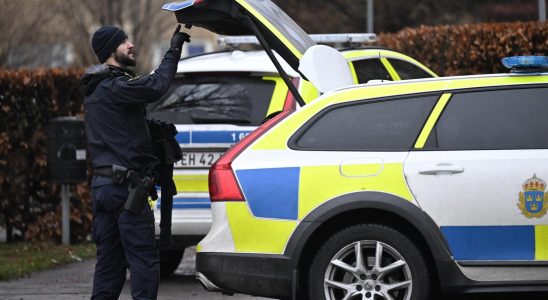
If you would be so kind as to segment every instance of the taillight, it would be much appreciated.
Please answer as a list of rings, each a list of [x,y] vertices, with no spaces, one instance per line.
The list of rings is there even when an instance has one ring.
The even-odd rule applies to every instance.
[[[290,92],[288,92],[284,106],[284,110],[274,117],[264,123],[236,144],[221,156],[212,166],[209,171],[209,178],[208,176],[210,199],[212,202],[221,201],[245,201],[244,197],[238,184],[231,165],[235,158],[245,149],[264,133],[293,112],[295,111],[295,100]]]

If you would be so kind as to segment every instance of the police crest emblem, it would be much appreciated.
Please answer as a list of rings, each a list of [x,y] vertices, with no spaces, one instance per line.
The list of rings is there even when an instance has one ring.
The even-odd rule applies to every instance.
[[[518,206],[523,214],[528,218],[539,218],[543,216],[547,213],[548,207],[548,193],[545,192],[546,182],[534,174],[534,176],[525,181],[522,185],[523,191],[519,193],[519,201]]]

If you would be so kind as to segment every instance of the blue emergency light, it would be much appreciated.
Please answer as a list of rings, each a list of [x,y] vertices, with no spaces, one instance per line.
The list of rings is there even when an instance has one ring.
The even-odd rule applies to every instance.
[[[192,0],[188,0],[186,1],[182,1],[167,3],[162,6],[162,9],[165,10],[174,12],[177,11],[181,10],[194,5],[196,1],[197,2],[202,2],[200,1]]]
[[[506,68],[511,69],[511,73],[525,73],[544,72],[548,72],[548,56],[514,56],[512,57],[507,57],[502,59],[502,63]]]

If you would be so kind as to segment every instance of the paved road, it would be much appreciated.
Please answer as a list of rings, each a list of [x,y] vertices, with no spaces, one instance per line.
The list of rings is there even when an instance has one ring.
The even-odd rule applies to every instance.
[[[95,260],[91,259],[77,262],[51,270],[34,274],[27,278],[11,281],[0,281],[0,300],[33,300],[52,299],[67,300],[90,299],[92,282]],[[210,293],[204,290],[200,284],[194,278],[194,250],[190,247],[186,252],[183,261],[173,276],[167,278],[163,278],[160,284],[158,299],[169,299],[223,300],[268,300],[264,298],[241,295],[228,296],[217,293]],[[125,300],[131,299],[128,282],[127,280],[120,299]]]
[[[95,260],[86,260],[50,270],[34,274],[27,278],[11,281],[0,281],[0,300],[24,300],[53,299],[66,300],[89,299],[91,295],[92,278]],[[241,295],[228,296],[217,293],[207,293],[193,277],[194,269],[194,250],[190,247],[186,252],[183,261],[173,276],[161,280],[158,299],[221,300],[269,300],[264,298]],[[501,295],[464,296],[456,297],[450,300],[508,300],[512,299],[543,300],[548,299],[548,293],[536,294],[523,294],[515,295],[511,294]],[[131,299],[128,282],[126,282],[120,299],[125,300]],[[445,296],[443,300],[449,300]]]

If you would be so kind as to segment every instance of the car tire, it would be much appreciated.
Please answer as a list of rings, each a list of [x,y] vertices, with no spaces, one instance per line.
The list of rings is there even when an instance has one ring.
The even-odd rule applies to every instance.
[[[308,294],[310,299],[325,299],[329,300],[350,299],[366,299],[423,300],[430,299],[432,286],[430,273],[424,258],[418,247],[406,236],[397,230],[380,224],[361,224],[348,227],[335,233],[322,245],[312,261],[308,276]],[[357,253],[361,253],[362,263],[356,263]],[[380,259],[376,256],[381,252]]]
[[[161,276],[165,277],[166,276],[170,276],[178,267],[181,262],[185,249],[178,249],[160,250],[160,272]]]

